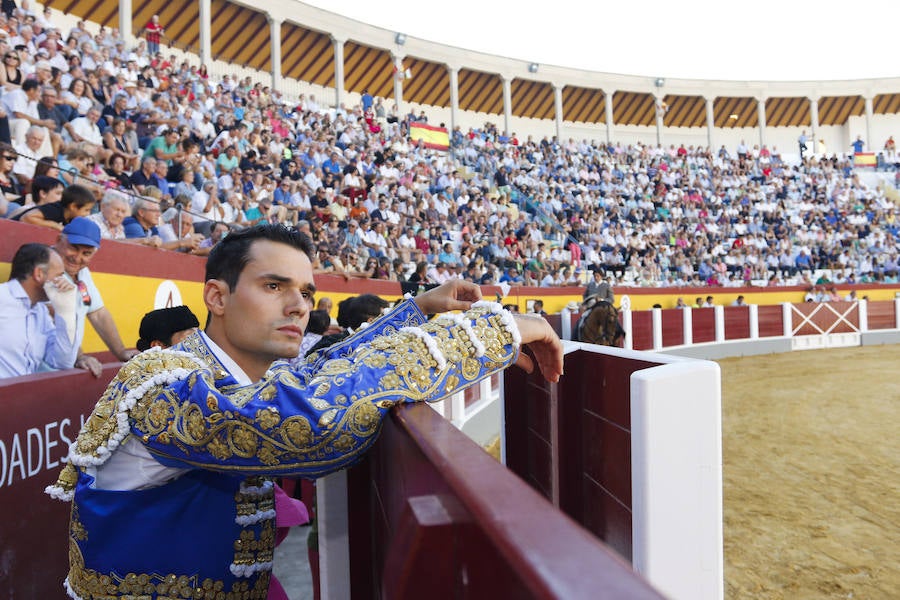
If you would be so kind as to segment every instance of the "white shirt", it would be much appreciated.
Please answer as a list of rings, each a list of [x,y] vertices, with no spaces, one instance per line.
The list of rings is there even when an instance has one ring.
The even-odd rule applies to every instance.
[[[45,303],[39,302],[33,304],[18,279],[0,284],[0,338],[4,339],[0,347],[0,378],[21,376],[49,369],[61,369],[70,368],[74,365],[78,348],[69,337],[62,317],[52,317]]]

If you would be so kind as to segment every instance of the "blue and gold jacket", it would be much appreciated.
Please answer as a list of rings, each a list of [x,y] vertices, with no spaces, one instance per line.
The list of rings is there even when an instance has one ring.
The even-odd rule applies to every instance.
[[[349,338],[309,358],[300,368],[292,370],[287,362],[277,361],[259,382],[240,387],[197,333],[169,350],[147,350],[124,365],[96,405],[69,451],[69,459],[56,484],[47,488],[49,495],[72,502],[69,551],[70,569],[65,585],[70,597],[85,600],[131,597],[146,599],[231,598],[266,598],[271,570],[275,538],[272,476],[317,477],[342,469],[359,459],[375,440],[386,412],[399,403],[440,400],[513,363],[521,341],[511,316],[496,303],[480,302],[464,313],[443,315],[427,322],[414,302],[408,300]],[[166,466],[190,469],[187,473],[155,488],[126,491],[98,490],[91,475],[128,438],[138,439],[157,461]]]

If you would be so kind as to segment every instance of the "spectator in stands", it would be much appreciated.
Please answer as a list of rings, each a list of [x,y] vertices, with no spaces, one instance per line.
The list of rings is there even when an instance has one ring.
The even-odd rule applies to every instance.
[[[128,217],[129,209],[129,204],[126,197],[114,190],[107,190],[104,195],[100,205],[100,212],[91,215],[87,217],[99,226],[102,239],[126,240],[126,236],[123,224],[124,220]]]
[[[184,305],[180,305],[154,310],[145,314],[141,321],[139,328],[139,338],[136,344],[137,350],[142,352],[151,348],[166,348],[179,343],[192,334],[196,332],[199,327],[199,321],[190,308]]]
[[[127,239],[145,245],[158,248],[162,246],[162,240],[159,234],[158,226],[160,222],[161,210],[158,202],[147,198],[142,198],[135,201],[132,211],[132,215],[124,220],[123,225]]]
[[[75,335],[74,342],[79,351],[74,366],[89,371],[98,378],[102,371],[101,363],[95,358],[82,352],[81,346],[85,329],[85,317],[89,321],[107,347],[118,360],[125,361],[135,355],[137,351],[126,349],[110,312],[105,306],[99,291],[94,284],[88,266],[100,247],[101,238],[99,228],[95,223],[84,217],[77,217],[64,227],[53,248],[62,258],[66,275],[77,288],[75,308]]]
[[[9,281],[0,285],[0,336],[4,340],[0,347],[0,378],[31,374],[42,370],[71,368],[74,364],[78,348],[75,343],[75,286],[65,278],[62,260],[57,252],[43,244],[29,243],[19,248],[13,258]],[[48,308],[48,300],[53,309],[52,315]]]
[[[145,155],[141,160],[141,168],[133,173],[131,177],[131,183],[133,188],[142,194],[147,186],[154,186],[154,178],[156,170],[156,158]]]
[[[851,144],[852,149],[853,147],[853,152],[856,154],[862,153],[864,149],[865,145],[864,141],[862,139],[861,135],[858,135],[856,139]]]
[[[209,259],[205,299],[211,314],[207,332],[194,334],[176,348],[193,356],[162,350],[144,354],[129,367],[139,378],[120,377],[101,399],[78,439],[76,452],[99,456],[91,462],[90,474],[71,459],[49,494],[73,501],[73,531],[83,526],[91,536],[73,535],[72,569],[120,571],[118,563],[100,567],[97,551],[116,558],[129,554],[129,573],[195,572],[199,580],[221,581],[227,593],[237,585],[266,594],[270,567],[266,558],[238,576],[233,570],[233,539],[262,539],[269,550],[275,541],[262,533],[272,525],[272,517],[235,521],[234,512],[243,490],[268,503],[273,499],[270,487],[248,489],[243,481],[250,472],[317,476],[343,467],[371,445],[389,405],[413,399],[426,400],[447,393],[442,383],[466,361],[467,380],[478,380],[515,361],[520,343],[533,344],[545,377],[556,382],[562,369],[562,345],[545,321],[505,314],[499,306],[476,307],[462,316],[472,321],[471,332],[486,349],[482,358],[477,346],[451,353],[443,335],[458,323],[438,319],[424,329],[424,314],[467,308],[480,294],[474,285],[458,282],[409,300],[331,353],[323,349],[323,358],[342,351],[357,376],[335,376],[320,367],[336,361],[311,362],[309,368],[292,373],[287,365],[272,365],[274,360],[297,356],[312,294],[311,247],[310,240],[288,237],[280,226],[281,238],[254,240],[257,229],[227,238]],[[290,439],[304,448],[318,447],[326,434],[343,440],[325,455],[297,460],[276,449],[277,468],[270,453],[221,453],[202,442],[172,445],[169,439],[145,428],[159,414],[157,403],[171,401],[199,414],[227,404],[238,408],[222,412],[225,431],[252,414],[242,436],[274,431],[297,431],[292,422],[312,423]],[[174,547],[188,547],[193,539],[220,536],[223,554],[190,554],[188,565],[156,550],[165,538]],[[150,520],[134,519],[124,526],[93,517],[99,508],[97,491],[112,489],[117,512],[154,515]],[[341,406],[337,399],[354,395],[348,384],[362,390],[377,385],[382,402],[351,399],[351,406],[332,414],[317,405]],[[111,415],[116,424],[120,410],[131,411],[132,435],[101,424]],[[396,373],[395,356],[411,362],[419,380],[413,385],[406,372]],[[306,392],[307,371],[319,377],[321,393],[314,399]],[[68,583],[76,595],[88,597],[83,580],[71,576]],[[198,377],[198,361],[225,378]],[[236,400],[254,381],[259,383],[259,393]],[[136,549],[132,540],[139,529],[147,544]],[[110,432],[103,437],[90,434],[101,430]],[[153,456],[168,455],[163,464]],[[345,419],[358,413],[367,418]]]
[[[31,184],[31,193],[25,196],[23,203],[10,202],[6,217],[13,220],[19,220],[24,213],[38,205],[44,205],[59,202],[61,198],[63,189],[62,183],[58,179],[44,175],[38,175]]]
[[[740,295],[732,302],[731,306],[746,306],[745,299],[744,295]]]
[[[50,145],[46,144],[46,155],[44,142],[47,134],[45,127],[31,126],[26,130],[23,143],[14,144],[15,152],[18,156],[12,171],[21,185],[28,186],[35,174],[35,169],[37,161],[45,156],[49,157],[52,150]]]
[[[160,24],[158,15],[153,15],[148,23],[144,26],[144,32],[147,43],[148,52],[152,55],[154,55],[158,53],[160,49],[160,41],[165,32],[164,27]]]
[[[67,224],[77,217],[88,217],[96,203],[96,198],[90,190],[82,186],[73,185],[68,187],[63,191],[59,201],[35,206],[21,214],[18,220],[29,224],[52,228],[62,231]]]

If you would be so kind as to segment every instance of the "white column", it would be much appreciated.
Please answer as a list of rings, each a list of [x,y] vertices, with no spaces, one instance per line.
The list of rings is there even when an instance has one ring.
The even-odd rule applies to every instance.
[[[605,91],[605,110],[607,134],[607,142],[609,143],[612,141],[614,124],[614,111],[613,102],[615,90]]]
[[[894,308],[895,312],[895,328],[900,329],[900,298],[895,298],[895,304]]]
[[[319,479],[316,485],[319,553],[320,561],[320,585],[323,598],[342,600],[350,598],[348,505],[347,492],[347,470],[342,470]]]
[[[865,96],[865,116],[866,130],[865,145],[864,149],[871,149],[875,148],[872,138],[871,125],[873,118],[873,98],[870,96]]]
[[[866,332],[869,330],[868,323],[868,315],[867,306],[868,302],[865,300],[858,301],[859,321],[859,332]]]
[[[393,54],[393,60],[395,68],[394,77],[394,98],[398,111],[398,115],[403,115],[404,113],[402,108],[403,94],[402,74],[403,68],[403,54]]]
[[[763,146],[766,144],[766,97],[761,96],[757,98],[758,104],[758,113],[760,145]]]
[[[716,342],[721,342],[725,341],[725,330],[724,311],[724,307],[720,305],[714,306],[715,330],[715,336]]]
[[[813,141],[813,152],[815,155],[818,151],[818,134],[819,124],[818,103],[816,98],[810,98],[811,129]]]
[[[792,318],[792,307],[791,303],[782,303],[783,329],[783,335],[786,337],[792,337],[793,333]]]
[[[268,18],[270,27],[271,65],[272,89],[280,91],[282,76],[281,49],[281,26],[284,20],[269,13]]]
[[[655,110],[656,138],[657,146],[661,146],[662,141],[661,136],[662,129],[664,125],[664,112],[662,108],[664,101],[662,96],[654,96]]]
[[[448,66],[450,89],[451,115],[451,131],[455,130],[458,124],[459,100],[459,81],[458,83],[459,68]]]
[[[335,66],[335,108],[339,108],[343,100],[345,90],[344,71],[344,46],[345,40],[336,37],[332,37]]]
[[[118,15],[119,19],[118,27],[122,38],[128,46],[132,45],[134,41],[132,0],[119,0],[118,5]]]
[[[692,323],[692,308],[689,307],[682,309],[683,321],[683,345],[688,346],[693,344]]]
[[[633,336],[632,313],[630,309],[625,309],[621,311],[622,317],[622,325],[625,335],[623,346],[624,348],[629,350],[633,349]]]
[[[554,99],[555,109],[556,135],[558,140],[562,140],[562,125],[564,116],[563,111],[563,96],[562,94],[563,88],[562,84],[558,84],[554,83]]]
[[[502,80],[504,120],[504,134],[509,135],[511,128],[510,122],[511,120],[511,78],[503,75]]]
[[[758,339],[759,337],[758,305],[752,304],[748,306],[749,310],[749,333],[750,339]]]
[[[714,104],[715,98],[706,98],[706,118],[708,133],[708,145],[710,152],[714,152],[715,149],[713,143],[713,134],[715,125]]]
[[[653,308],[651,313],[652,323],[652,331],[653,349],[656,351],[662,350],[663,346],[662,328],[661,309],[657,308]]]
[[[205,64],[209,65],[212,61],[211,46],[211,0],[199,0],[199,53],[201,64]]]

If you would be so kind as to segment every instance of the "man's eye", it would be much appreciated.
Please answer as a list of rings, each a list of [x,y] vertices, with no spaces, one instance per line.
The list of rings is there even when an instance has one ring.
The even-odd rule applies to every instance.
[[[276,291],[280,288],[280,284],[276,282],[270,282],[265,284],[267,289],[274,291]]]

